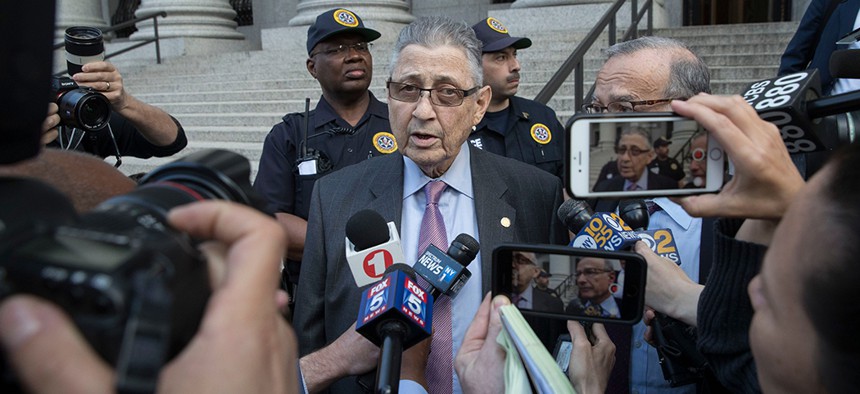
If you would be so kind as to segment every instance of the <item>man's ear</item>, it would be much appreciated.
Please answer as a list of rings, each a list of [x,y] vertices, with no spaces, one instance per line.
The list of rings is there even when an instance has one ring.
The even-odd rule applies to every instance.
[[[317,79],[317,73],[315,69],[315,61],[310,56],[306,61],[306,67],[311,76],[315,79]]]
[[[489,105],[492,95],[491,86],[483,86],[479,91],[475,93],[477,97],[477,107],[474,118],[472,124],[476,125],[480,122],[484,115]]]

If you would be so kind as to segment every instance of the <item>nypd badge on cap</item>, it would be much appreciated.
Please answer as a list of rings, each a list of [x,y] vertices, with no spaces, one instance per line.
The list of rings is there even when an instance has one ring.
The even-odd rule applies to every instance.
[[[363,22],[360,17],[350,10],[340,8],[329,10],[319,15],[316,19],[315,23],[310,26],[308,30],[307,47],[309,55],[315,46],[320,42],[335,35],[347,33],[351,33],[361,35],[368,43],[377,39],[382,35],[378,31],[371,29],[365,27]]]
[[[478,39],[482,41],[483,45],[482,52],[486,53],[500,51],[508,47],[513,47],[517,49],[521,49],[530,47],[532,43],[530,39],[523,37],[511,37],[506,27],[497,18],[489,17],[472,26]]]

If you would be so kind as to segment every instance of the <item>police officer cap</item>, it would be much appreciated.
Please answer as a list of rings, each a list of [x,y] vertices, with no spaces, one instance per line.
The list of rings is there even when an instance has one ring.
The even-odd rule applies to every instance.
[[[659,138],[653,142],[653,146],[654,148],[671,145],[672,142],[664,137]]]
[[[517,49],[529,48],[533,44],[529,38],[521,37],[511,37],[506,27],[498,20],[492,17],[488,17],[472,26],[472,28],[475,32],[478,39],[482,41],[483,45],[482,51],[485,53],[500,51],[511,46]]]
[[[549,273],[545,271],[541,270],[540,274],[539,272],[539,277],[543,277],[547,278],[552,277],[552,274]]]
[[[363,21],[356,14],[349,10],[341,8],[329,10],[319,15],[316,19],[315,23],[310,26],[308,30],[307,46],[308,54],[310,54],[315,46],[322,41],[337,34],[352,33],[360,35],[368,42],[378,39],[382,35],[378,31],[371,29],[365,27]]]

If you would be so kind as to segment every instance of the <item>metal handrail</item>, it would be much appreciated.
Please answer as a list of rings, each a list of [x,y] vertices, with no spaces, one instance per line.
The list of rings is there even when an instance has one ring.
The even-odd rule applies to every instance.
[[[156,49],[157,64],[161,64],[160,46],[157,17],[165,18],[168,14],[164,11],[159,12],[152,13],[142,17],[133,19],[104,29],[100,29],[103,34],[109,33],[129,27],[133,26],[138,22],[144,21],[149,19],[153,19],[154,37],[124,48],[118,51],[109,54],[105,53],[105,59],[111,58],[154,42]],[[65,40],[54,45],[54,50],[60,49],[65,46]],[[68,71],[61,71],[54,74],[55,77],[64,74]]]
[[[572,275],[568,275],[568,277],[564,279],[560,284],[553,289],[559,297],[563,300],[567,299],[566,297],[568,292],[573,286],[573,282],[575,281],[575,277]]]
[[[608,27],[608,47],[616,44],[616,14],[627,0],[617,0],[601,18],[598,22],[589,32],[585,39],[579,44],[537,95],[533,100],[545,104],[551,99],[571,73],[574,72],[574,98],[575,110],[579,110],[582,105],[584,97],[583,62],[585,55],[592,47],[604,30]],[[641,10],[634,12],[637,8],[638,0],[631,0],[631,26],[623,36],[622,41],[634,38],[638,35],[638,26],[647,11],[648,16],[647,23],[647,35],[651,35],[653,28],[653,0],[646,0]],[[591,90],[588,95],[593,94],[593,85]]]

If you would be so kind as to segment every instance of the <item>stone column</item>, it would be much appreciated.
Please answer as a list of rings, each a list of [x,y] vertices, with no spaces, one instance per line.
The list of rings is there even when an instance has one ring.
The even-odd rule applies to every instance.
[[[59,39],[63,39],[65,31],[68,27],[75,26],[88,26],[103,29],[109,26],[103,17],[102,4],[102,0],[57,0],[55,37]]]
[[[410,14],[408,3],[404,0],[300,0],[297,6],[298,14],[288,22],[290,26],[307,26],[312,24],[318,15],[330,9],[337,8],[346,8],[357,13],[362,20],[368,25],[374,25],[369,21],[378,22],[391,22],[399,24],[408,24],[415,18]]]
[[[167,14],[167,18],[159,18],[158,22],[159,36],[165,38],[187,38],[244,39],[243,35],[237,31],[237,23],[233,20],[236,14],[230,5],[228,0],[142,0],[134,16],[139,17],[164,10]],[[141,40],[154,37],[153,20],[148,20],[137,24],[138,31],[129,38]]]

